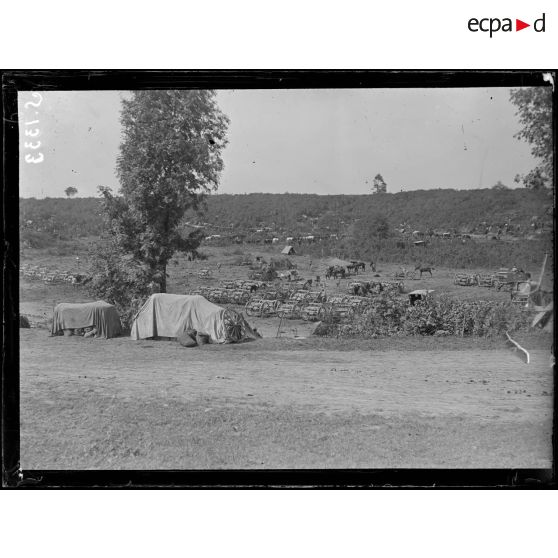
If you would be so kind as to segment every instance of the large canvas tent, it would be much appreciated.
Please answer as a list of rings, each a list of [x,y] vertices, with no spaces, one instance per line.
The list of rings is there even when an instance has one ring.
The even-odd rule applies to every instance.
[[[295,251],[293,247],[294,246],[286,245],[281,252],[281,254],[286,255],[293,255],[297,253]]]
[[[74,329],[79,329],[91,327],[96,327],[96,332],[95,337],[101,337],[107,339],[121,335],[122,329],[119,315],[114,305],[101,301],[97,301],[88,303],[61,303],[55,306],[51,335],[59,335],[63,330]]]
[[[158,293],[150,296],[136,316],[131,329],[131,340],[137,340],[158,337],[164,337],[177,338],[187,331],[192,330],[202,334],[208,335],[211,343],[224,343],[259,337],[246,322],[243,316],[212,303],[200,295],[185,295]],[[231,326],[237,326],[236,334],[232,335]]]

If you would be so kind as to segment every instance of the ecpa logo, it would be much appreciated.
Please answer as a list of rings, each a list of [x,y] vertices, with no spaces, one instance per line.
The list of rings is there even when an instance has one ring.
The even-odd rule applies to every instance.
[[[514,31],[512,22],[512,18],[484,18],[480,19],[472,18],[468,22],[468,29],[472,32],[488,32],[491,39],[495,32],[510,32]],[[535,32],[545,32],[545,13],[543,13],[541,17],[535,20],[532,26]],[[525,22],[519,19],[515,19],[515,32],[531,27],[531,24]]]

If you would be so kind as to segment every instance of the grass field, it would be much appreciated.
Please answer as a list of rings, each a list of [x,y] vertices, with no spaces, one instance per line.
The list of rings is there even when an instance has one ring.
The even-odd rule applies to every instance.
[[[21,280],[20,307],[35,327],[20,330],[21,384],[21,468],[90,469],[242,468],[551,467],[553,378],[549,363],[550,335],[530,334],[518,340],[532,352],[529,366],[500,339],[444,338],[331,339],[310,337],[314,325],[296,321],[289,322],[281,338],[276,338],[278,319],[253,320],[265,339],[237,345],[211,345],[188,350],[171,341],[97,340],[48,336],[48,323],[56,302],[91,300],[87,293],[74,287]],[[238,249],[210,248],[207,262],[188,262],[182,257],[170,266],[169,292],[183,293],[201,284],[196,272],[203,268],[213,269],[215,285],[221,279],[247,278],[247,267],[233,265]],[[406,289],[429,288],[462,298],[488,298],[506,300],[510,295],[489,289],[453,286],[453,270],[436,269],[433,277],[406,283]],[[21,261],[69,269],[75,266],[75,255],[56,257],[28,249]],[[323,275],[326,262],[301,256],[292,258],[304,276]],[[379,264],[381,279],[391,278],[397,266]],[[345,290],[346,282],[328,282],[330,292]],[[373,278],[369,272],[359,278]]]

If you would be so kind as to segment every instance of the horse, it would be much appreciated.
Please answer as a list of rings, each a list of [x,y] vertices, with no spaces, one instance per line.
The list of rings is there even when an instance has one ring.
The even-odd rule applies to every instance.
[[[335,265],[337,266],[329,266],[326,271],[325,276],[327,280],[331,277],[332,277],[336,279],[340,277],[345,279],[346,273],[345,269],[341,266]]]
[[[334,278],[342,278],[344,279],[346,277],[347,273],[345,268],[341,266],[335,266],[333,274]]]
[[[420,273],[420,278],[422,278],[423,271],[424,272],[429,272],[432,278],[432,270],[436,269],[432,266],[423,266],[422,264],[418,264],[415,268],[415,272],[416,271],[418,270]]]

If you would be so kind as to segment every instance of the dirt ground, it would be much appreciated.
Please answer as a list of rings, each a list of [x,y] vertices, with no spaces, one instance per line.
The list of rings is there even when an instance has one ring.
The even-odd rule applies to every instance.
[[[79,288],[21,280],[20,308],[35,327],[20,330],[21,426],[21,468],[83,469],[110,468],[124,469],[291,468],[434,468],[551,467],[553,379],[549,364],[550,336],[537,335],[518,340],[530,349],[532,362],[528,365],[501,340],[449,338],[399,338],[367,340],[313,338],[311,333],[315,325],[296,320],[284,320],[278,337],[278,318],[250,319],[265,338],[251,343],[186,349],[171,341],[131,341],[127,338],[108,340],[49,337],[47,328],[55,302],[87,301],[92,299]],[[248,267],[232,265],[239,249],[210,248],[207,262],[188,262],[182,257],[170,266],[169,292],[185,293],[201,284],[197,270],[212,268],[215,278],[203,282],[216,285],[221,279],[247,278]],[[479,288],[453,286],[453,270],[435,270],[434,277],[405,283],[406,289],[431,288],[462,298],[509,298],[509,294]],[[325,262],[302,256],[293,258],[304,277],[324,276]],[[49,264],[44,256],[27,251],[23,261]],[[379,266],[382,281],[391,278],[398,266]],[[343,292],[347,284],[329,281],[328,292]],[[57,260],[58,269],[72,268],[74,257]],[[368,272],[359,278],[371,279],[374,275]]]
[[[48,337],[44,329],[21,330],[21,468],[279,468],[332,467],[339,468],[444,467],[551,467],[552,374],[546,350],[533,351],[531,365],[526,365],[513,351],[505,350],[342,351],[313,347],[311,341],[265,339],[247,344],[186,349],[171,341],[89,340],[81,338]]]

